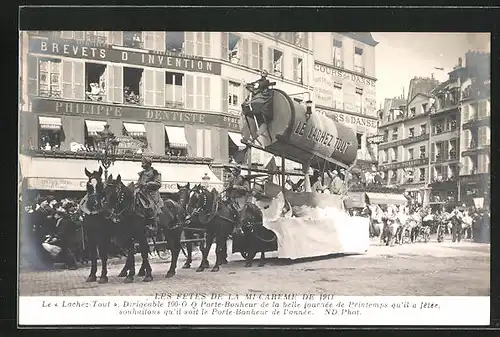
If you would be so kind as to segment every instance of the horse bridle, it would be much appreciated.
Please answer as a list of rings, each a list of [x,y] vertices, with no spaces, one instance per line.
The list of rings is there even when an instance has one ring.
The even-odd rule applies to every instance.
[[[201,212],[207,204],[207,198],[206,194],[201,187],[195,187],[190,191],[196,193],[197,193],[198,196],[202,196],[202,198],[199,198],[197,203],[196,206],[191,213],[187,213],[187,209],[189,205],[190,198],[188,198],[188,202],[186,204],[186,210],[187,216],[185,217],[190,219],[200,214]]]
[[[119,209],[119,206],[123,206],[122,205],[125,200],[125,196],[124,185],[120,183],[116,183],[114,184],[110,184],[110,187],[114,187],[115,188],[116,198],[116,207],[112,207],[110,211],[109,218],[114,219],[116,219],[122,216],[130,207],[130,205],[127,207],[123,207],[118,213],[114,210],[117,208]]]

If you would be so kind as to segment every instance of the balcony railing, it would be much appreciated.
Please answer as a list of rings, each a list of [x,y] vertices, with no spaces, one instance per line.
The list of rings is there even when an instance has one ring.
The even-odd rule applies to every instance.
[[[463,151],[462,152],[462,156],[474,156],[480,154],[490,154],[491,150],[491,145],[487,145],[469,147],[467,150]]]
[[[481,118],[475,116],[471,119],[470,119],[463,124],[462,123],[462,128],[465,130],[470,129],[474,129],[485,126],[490,126],[490,116],[486,116]]]
[[[426,157],[427,158],[422,158],[405,161],[396,163],[384,164],[380,165],[383,170],[391,170],[401,168],[406,168],[415,166],[419,166],[428,164],[428,158]]]
[[[414,137],[409,137],[401,140],[388,142],[389,143],[383,143],[379,145],[379,149],[382,150],[387,148],[400,146],[427,140],[429,139],[429,134],[425,134]]]

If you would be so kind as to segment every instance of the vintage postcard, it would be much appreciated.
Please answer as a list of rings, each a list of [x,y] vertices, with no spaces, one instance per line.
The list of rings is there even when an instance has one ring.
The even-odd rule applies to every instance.
[[[490,57],[490,33],[159,31],[46,31],[24,30],[20,31],[19,164],[19,325],[171,325],[326,325],[489,325],[490,285]]]

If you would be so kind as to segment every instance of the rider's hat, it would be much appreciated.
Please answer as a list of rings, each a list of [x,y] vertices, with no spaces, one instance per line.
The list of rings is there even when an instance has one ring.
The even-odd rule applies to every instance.
[[[152,160],[151,156],[145,155],[142,157],[142,161],[144,162],[148,162],[146,163],[152,164]]]

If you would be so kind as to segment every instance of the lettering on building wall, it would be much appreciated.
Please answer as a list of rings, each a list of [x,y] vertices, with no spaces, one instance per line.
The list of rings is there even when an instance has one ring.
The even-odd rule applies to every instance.
[[[351,115],[344,113],[316,108],[316,112],[334,119],[336,122],[348,125],[362,126],[377,129],[377,121],[378,120],[359,116]]]
[[[311,127],[306,133],[306,127],[307,123],[303,121],[299,121],[294,129],[294,133],[299,136],[304,137],[308,140],[311,140],[315,142],[324,146],[332,148],[334,152],[344,153],[348,150],[349,143],[327,132],[315,127]]]
[[[314,70],[320,73],[326,74],[341,79],[345,80],[349,80],[355,83],[362,84],[370,86],[375,87],[376,81],[354,74],[337,69],[326,66],[316,63],[314,64]]]
[[[153,67],[175,69],[221,75],[221,64],[216,62],[199,59],[177,56],[162,55],[157,52],[147,54],[139,52],[117,50],[110,47],[99,47],[65,41],[34,39],[30,39],[30,53],[63,56],[73,58],[96,60],[147,66]]]
[[[121,106],[102,104],[78,102],[71,102],[48,99],[37,98],[32,100],[32,112],[36,113],[78,116],[87,117],[119,118],[124,120],[139,121],[143,120],[146,121],[167,122],[182,125],[188,124],[220,127],[236,131],[240,130],[239,122],[238,118],[216,114],[207,114],[201,113],[170,110],[140,108],[132,106]]]

